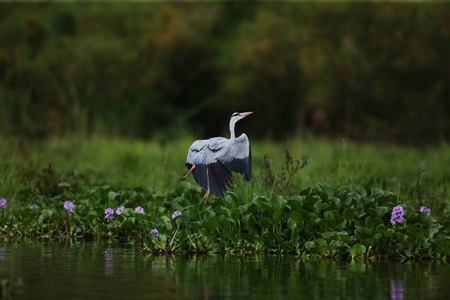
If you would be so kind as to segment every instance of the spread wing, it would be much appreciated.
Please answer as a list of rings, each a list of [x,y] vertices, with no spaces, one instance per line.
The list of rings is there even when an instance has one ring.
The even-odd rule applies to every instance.
[[[247,135],[243,134],[237,138],[227,140],[227,145],[219,151],[216,156],[216,159],[220,160],[229,170],[243,174],[248,182],[251,178],[251,147]]]
[[[221,137],[212,138],[208,140],[196,140],[191,146],[188,153],[186,164],[188,168],[195,164],[203,164],[207,165],[215,163],[219,161],[223,163],[229,170],[240,173],[245,175],[246,180],[249,181],[251,177],[251,147],[247,135],[243,134],[237,138],[232,139],[228,139]]]
[[[223,197],[223,193],[227,188],[232,189],[233,185],[231,171],[238,172],[245,175],[246,180],[249,181],[251,177],[251,150],[248,138],[244,133],[237,138],[229,139],[221,137],[212,138],[208,140],[198,140],[193,143],[189,149],[186,164],[189,170],[194,164],[196,167],[193,171],[193,175],[196,182],[205,189],[208,189],[208,181],[207,170],[209,173],[209,186],[211,193],[217,196]]]
[[[208,189],[208,183],[209,183],[210,192],[215,195],[223,198],[225,190],[233,188],[232,174],[217,158],[217,153],[226,147],[228,142],[228,139],[220,137],[216,137],[208,140],[198,140],[193,143],[189,149],[186,164],[187,168],[190,169],[194,164],[196,167],[193,171],[193,176],[196,182],[206,190]],[[209,182],[208,182],[207,169],[209,176]]]
[[[218,162],[217,154],[225,148],[227,147],[229,140],[225,138],[221,137],[217,137],[206,140],[198,140],[193,143],[189,149],[187,158],[186,165],[203,164],[207,165]]]

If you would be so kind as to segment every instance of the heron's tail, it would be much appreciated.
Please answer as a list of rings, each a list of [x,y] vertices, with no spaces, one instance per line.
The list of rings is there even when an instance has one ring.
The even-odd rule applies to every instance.
[[[232,190],[233,188],[232,174],[221,162],[217,162],[209,165],[203,164],[197,164],[195,169],[193,171],[194,180],[203,188],[206,190],[208,189],[208,180],[207,176],[209,176],[209,187],[210,193],[216,196],[220,197],[224,197],[224,192],[228,189]],[[209,169],[207,173],[208,167]]]

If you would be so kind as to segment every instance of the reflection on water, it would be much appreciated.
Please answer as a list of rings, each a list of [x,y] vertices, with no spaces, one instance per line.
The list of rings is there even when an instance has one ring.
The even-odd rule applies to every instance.
[[[113,249],[107,248],[109,249],[105,249],[105,255],[104,253],[105,261],[105,274],[108,275],[112,275],[113,273]]]
[[[372,263],[360,262],[306,261],[294,256],[217,255],[202,255],[144,256],[131,244],[88,242],[69,240],[22,240],[12,242],[0,237],[0,280],[21,278],[24,284],[15,288],[15,299],[95,299],[100,298],[119,299],[273,299],[445,299],[449,294],[448,282],[450,278],[450,271],[447,264],[440,262],[417,263],[409,262],[404,263],[389,261]]]
[[[394,300],[403,300],[403,281],[399,280],[391,280],[391,299]]]

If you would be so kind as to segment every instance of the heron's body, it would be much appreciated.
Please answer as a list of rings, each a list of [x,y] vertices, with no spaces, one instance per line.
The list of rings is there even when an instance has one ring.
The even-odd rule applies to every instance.
[[[234,136],[234,126],[237,121],[250,114],[251,113],[234,113],[230,120],[230,124],[231,138],[217,137],[211,138],[207,140],[197,140],[190,146],[186,162],[186,166],[189,172],[179,180],[184,180],[192,172],[195,181],[206,190],[205,203],[210,193],[220,197],[224,197],[224,192],[228,189],[232,190],[233,186],[232,175],[231,171],[240,173],[245,175],[246,180],[249,181],[251,177],[251,147],[247,135],[243,134],[236,138]]]

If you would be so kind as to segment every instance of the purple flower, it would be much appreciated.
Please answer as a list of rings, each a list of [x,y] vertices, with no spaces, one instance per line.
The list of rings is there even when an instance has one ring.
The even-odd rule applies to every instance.
[[[64,204],[64,209],[68,210],[69,211],[69,215],[71,215],[73,213],[73,209],[74,205],[71,201],[65,201]]]
[[[426,206],[422,206],[420,209],[420,212],[425,212],[429,214],[431,213],[431,209],[427,208]]]
[[[109,218],[112,219],[114,218],[113,214],[114,216],[114,210],[111,208],[107,208],[105,211],[105,218]]]
[[[124,206],[120,206],[120,207],[116,209],[116,214],[119,215],[120,215],[123,210],[125,209]]]
[[[173,219],[181,215],[181,212],[177,210],[178,211],[175,211],[172,215],[172,219]]]
[[[391,215],[391,219],[390,221],[393,225],[397,223],[403,223],[404,219],[404,211],[402,207],[403,206],[397,205],[399,206],[394,207]]]
[[[33,209],[35,208],[36,209],[36,213],[38,213],[38,208],[40,207],[36,204],[34,204],[29,207]]]
[[[156,229],[152,229],[150,233],[153,234],[155,234],[155,236],[159,241],[159,233],[157,229],[155,228]]]
[[[135,210],[136,212],[144,214],[142,213],[144,213],[144,209],[140,206],[138,206]]]
[[[1,198],[0,201],[0,209],[5,209],[6,207],[7,200],[3,198]]]

